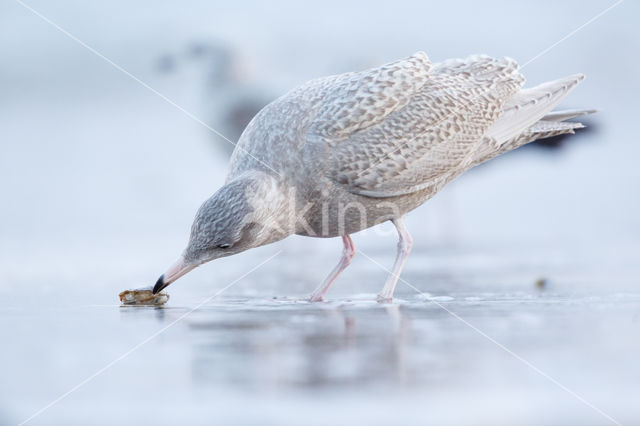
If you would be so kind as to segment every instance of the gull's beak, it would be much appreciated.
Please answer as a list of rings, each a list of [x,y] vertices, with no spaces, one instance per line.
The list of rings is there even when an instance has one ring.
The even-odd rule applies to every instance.
[[[160,276],[155,285],[152,292],[156,294],[162,290],[182,276],[196,267],[198,265],[188,264],[185,262],[184,257],[181,256],[164,274]]]

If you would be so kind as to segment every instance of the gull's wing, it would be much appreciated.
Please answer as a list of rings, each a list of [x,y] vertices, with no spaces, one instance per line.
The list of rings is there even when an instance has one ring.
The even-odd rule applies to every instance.
[[[419,52],[410,57],[368,70],[317,78],[291,90],[262,109],[246,127],[231,158],[228,180],[253,167],[262,168],[266,163],[272,171],[281,168],[299,167],[299,161],[308,162],[309,166],[324,164],[328,153],[335,145],[347,140],[350,136],[382,122],[391,114],[407,106],[411,99],[427,82],[431,65],[425,53]],[[291,151],[303,153],[303,159],[291,155]]]
[[[487,130],[501,114],[503,103],[518,92],[524,81],[515,61],[507,58],[495,59],[484,56],[473,56],[463,60],[454,60],[435,65],[432,69],[414,76],[411,72],[397,79],[396,72],[388,71],[384,79],[371,78],[352,82],[358,89],[345,92],[356,96],[346,96],[337,106],[327,105],[322,108],[321,121],[311,126],[327,146],[330,164],[328,173],[332,179],[352,192],[375,197],[388,197],[411,193],[436,183],[472,162],[474,153]],[[340,119],[330,125],[332,117]],[[358,73],[350,79],[357,79]]]
[[[308,96],[307,87],[311,87],[316,98],[310,102],[317,105],[313,120],[307,132],[310,139],[319,138],[334,142],[346,139],[357,132],[382,122],[386,117],[407,105],[415,93],[419,92],[428,80],[431,65],[425,52],[418,52],[410,57],[361,72],[338,75],[314,80],[301,88],[302,96]]]

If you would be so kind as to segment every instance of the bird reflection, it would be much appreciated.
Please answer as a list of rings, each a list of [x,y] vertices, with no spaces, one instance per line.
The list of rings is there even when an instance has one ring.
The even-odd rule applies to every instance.
[[[370,383],[387,383],[406,384],[409,376],[407,360],[411,342],[411,323],[401,306],[392,304],[364,309],[342,304],[327,308],[308,305],[294,305],[295,309],[233,313],[207,312],[210,318],[190,324],[190,331],[196,335],[193,358],[193,380],[204,385],[220,384],[274,391],[284,387],[313,388],[347,387]]]

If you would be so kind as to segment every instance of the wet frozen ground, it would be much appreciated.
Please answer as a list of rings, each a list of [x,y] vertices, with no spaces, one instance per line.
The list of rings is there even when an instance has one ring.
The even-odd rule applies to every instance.
[[[621,257],[614,270],[605,270],[583,253],[571,259],[582,274],[567,273],[552,260],[562,253],[538,254],[536,262],[518,260],[507,250],[484,250],[482,255],[472,250],[441,248],[415,252],[398,290],[398,298],[391,304],[377,303],[374,296],[386,273],[362,254],[354,261],[352,275],[362,277],[360,284],[341,279],[327,302],[311,304],[295,298],[303,296],[316,277],[296,278],[286,256],[297,255],[304,269],[313,253],[285,245],[282,252],[223,292],[226,282],[169,287],[173,297],[165,308],[117,306],[115,291],[108,299],[111,304],[84,304],[100,300],[112,286],[90,292],[78,286],[63,295],[51,293],[49,304],[38,298],[22,304],[15,294],[4,297],[0,315],[1,363],[6,367],[0,389],[6,424],[21,422],[75,386],[80,387],[32,420],[32,424],[84,423],[225,424],[352,424],[365,421],[371,424],[513,424],[612,424],[593,406],[626,425],[640,419],[637,354],[640,349],[640,292],[635,291],[634,266]],[[278,251],[251,256],[247,263],[260,264]],[[334,256],[316,254],[315,259],[329,266]],[[366,255],[384,262],[381,253],[368,247]],[[547,271],[547,282],[542,287],[535,272]],[[517,250],[535,259],[536,251]],[[372,293],[349,293],[354,288]],[[417,267],[427,261],[430,268]]]

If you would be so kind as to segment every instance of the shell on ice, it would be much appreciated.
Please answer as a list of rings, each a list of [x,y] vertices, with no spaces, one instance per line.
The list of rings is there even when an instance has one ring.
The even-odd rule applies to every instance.
[[[169,300],[170,296],[166,293],[162,292],[155,294],[152,293],[152,288],[133,289],[122,291],[119,295],[120,300],[123,305],[134,305],[157,306],[164,305]]]

